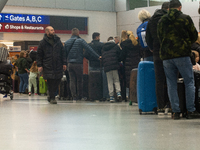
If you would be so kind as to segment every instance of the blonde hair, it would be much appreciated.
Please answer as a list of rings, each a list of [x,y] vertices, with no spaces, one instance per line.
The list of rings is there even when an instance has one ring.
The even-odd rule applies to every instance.
[[[147,10],[143,9],[140,11],[139,11],[138,15],[138,19],[142,22],[143,22],[147,19],[151,17],[151,15]]]
[[[30,69],[30,72],[34,72],[37,73],[38,71],[37,63],[38,62],[34,61]]]
[[[198,37],[196,43],[200,44],[200,33],[198,33]]]
[[[130,39],[131,40],[133,45],[135,46],[139,43],[138,42],[134,35],[133,36],[133,32],[131,31],[122,30],[121,37],[121,42],[125,41],[127,38],[127,36],[129,40]]]

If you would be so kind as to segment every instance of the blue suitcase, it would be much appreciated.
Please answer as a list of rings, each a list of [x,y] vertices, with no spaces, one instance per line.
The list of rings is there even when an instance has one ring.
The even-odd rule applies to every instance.
[[[154,63],[150,61],[141,61],[139,64],[138,68],[137,83],[137,96],[139,111],[140,114],[142,114],[142,112],[149,112],[154,111],[157,115],[157,102],[156,98],[155,81],[155,76],[154,67]]]

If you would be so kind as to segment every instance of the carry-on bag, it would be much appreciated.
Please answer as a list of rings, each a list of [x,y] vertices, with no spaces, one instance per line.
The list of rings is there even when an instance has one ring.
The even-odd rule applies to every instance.
[[[129,84],[130,90],[130,101],[136,103],[137,103],[137,75],[138,69],[136,68],[134,69],[132,69],[130,77],[130,86]]]
[[[102,72],[100,71],[90,71],[89,74],[89,96],[90,100],[101,100],[103,97],[103,89],[102,85],[103,87],[102,82],[103,84],[102,79]]]
[[[42,76],[39,78],[39,93],[42,94],[47,94],[47,84],[45,80],[44,80]]]
[[[6,48],[2,47],[0,47],[0,62],[3,62],[7,60],[8,54],[8,50]]]
[[[138,66],[137,83],[137,96],[139,111],[140,114],[142,114],[142,112],[149,112],[154,111],[157,115],[157,102],[156,98],[155,83],[155,76],[154,67],[154,63],[150,61],[141,61]]]
[[[12,65],[6,61],[4,62],[0,62],[0,74],[4,74],[10,76],[12,72]]]

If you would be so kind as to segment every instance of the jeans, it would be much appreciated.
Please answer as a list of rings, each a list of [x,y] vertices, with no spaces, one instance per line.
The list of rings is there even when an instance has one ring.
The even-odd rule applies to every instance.
[[[82,98],[82,94],[83,78],[83,64],[69,63],[68,64],[68,69],[70,80],[70,87],[72,96],[74,100],[77,100]]]
[[[22,74],[18,74],[20,78],[20,84],[19,89],[19,93],[24,93],[26,90],[28,83],[28,74],[26,73]]]
[[[189,112],[192,112],[196,110],[195,107],[194,101],[195,99],[195,94],[194,77],[192,69],[192,64],[190,58],[191,57],[179,57],[181,58],[177,58],[166,60],[164,60],[163,63],[165,73],[167,81],[168,90],[168,94],[171,104],[173,113],[174,112],[180,112],[179,103],[179,99],[177,91],[177,78],[178,70],[184,79],[185,88],[186,98],[186,107]]]

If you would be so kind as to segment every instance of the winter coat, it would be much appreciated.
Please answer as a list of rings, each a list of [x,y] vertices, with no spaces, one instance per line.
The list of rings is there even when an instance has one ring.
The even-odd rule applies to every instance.
[[[130,78],[130,74],[132,69],[137,68],[141,58],[140,55],[140,46],[138,45],[135,46],[133,45],[131,40],[130,39],[126,39],[128,40],[123,41],[120,45],[122,49],[122,54],[121,58],[124,63],[125,68],[126,80],[126,86],[129,87]]]
[[[163,15],[167,14],[167,10],[163,9],[160,9],[156,11],[149,21],[147,26],[146,33],[146,41],[148,46],[152,51],[153,49],[153,53],[157,53],[155,54],[159,55],[160,43],[160,42],[157,36],[157,26],[158,22],[161,18]]]
[[[50,44],[49,39],[45,33],[43,40],[41,40],[37,50],[37,66],[39,67],[43,67],[43,75],[44,79],[58,79],[62,78],[63,74],[63,65],[66,65],[65,51],[64,51],[62,43],[60,39],[57,35],[54,35],[54,45]]]
[[[158,28],[157,33],[158,31],[158,37],[160,41],[160,58],[164,60],[168,59],[172,59],[174,58],[190,56],[191,52],[191,44],[195,42],[197,39],[198,34],[193,22],[190,16],[184,14],[176,9],[170,9],[167,15],[164,15],[161,19],[158,24]]]
[[[22,57],[23,58],[19,58],[16,63],[18,68],[18,74],[23,74],[28,72],[24,69],[29,69],[29,64],[26,58]]]
[[[97,54],[101,56],[102,55],[101,53],[102,47],[105,45],[97,40],[93,40],[92,42],[88,44]],[[90,67],[99,68],[100,68],[100,61],[95,59],[96,58],[90,57],[90,53],[89,55],[86,51],[85,56],[85,57],[89,56],[89,57],[88,60],[89,58],[89,63]]]
[[[119,68],[119,61],[120,61],[119,59],[121,50],[120,49],[118,45],[113,42],[109,42],[105,43],[102,49],[102,62],[104,67],[104,71],[107,72],[111,71],[112,70],[118,70]]]
[[[85,49],[85,50],[89,55],[90,53],[90,56],[97,60],[98,60],[99,56],[86,42],[85,40],[77,36],[73,35],[72,36],[69,40],[68,39],[65,43],[65,44],[64,48],[67,54],[66,53],[67,63],[72,63],[83,64],[83,49]],[[71,46],[71,51],[70,49]],[[73,47],[72,45],[73,43]]]

